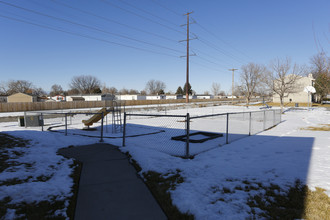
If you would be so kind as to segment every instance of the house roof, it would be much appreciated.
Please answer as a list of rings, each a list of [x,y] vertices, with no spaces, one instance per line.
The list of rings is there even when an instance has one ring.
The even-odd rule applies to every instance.
[[[71,97],[76,97],[89,96],[99,96],[103,95],[100,93],[98,94],[81,94],[67,95]]]
[[[19,92],[20,93],[16,93],[9,96],[7,97],[18,96],[23,96],[36,97],[28,94],[27,94]]]
[[[82,97],[72,97],[71,96],[72,100],[76,100],[79,101],[79,100],[83,101],[86,100]]]

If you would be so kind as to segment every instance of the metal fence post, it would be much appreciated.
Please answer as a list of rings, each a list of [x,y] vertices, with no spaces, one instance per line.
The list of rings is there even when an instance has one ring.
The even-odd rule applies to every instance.
[[[123,137],[122,146],[125,146],[126,130],[126,115],[127,117],[126,112],[124,112],[124,118],[123,133]]]
[[[41,127],[42,125],[42,131],[44,131],[44,123],[42,122],[44,122],[43,118],[43,114],[42,112],[40,116],[41,118],[40,119],[42,123]]]
[[[252,116],[252,112],[249,112],[249,137],[251,134],[251,126]]]
[[[24,113],[24,127],[27,128],[27,124],[26,119],[27,115],[25,110]]]
[[[186,118],[186,153],[185,157],[188,158],[189,158],[189,141],[190,125],[190,117],[189,113],[187,113]]]
[[[229,124],[229,113],[226,113],[227,116],[226,121],[226,144],[230,143],[229,142],[228,137],[229,134],[228,133],[229,128],[228,130]]]
[[[265,112],[267,111],[264,110],[263,124],[263,132],[265,130],[266,124],[266,113]]]
[[[102,116],[101,121],[101,137],[100,142],[103,142],[103,131],[104,117],[104,112],[102,112],[101,115]]]
[[[65,136],[67,136],[67,113],[65,113]]]
[[[106,133],[108,133],[108,113],[106,116]]]

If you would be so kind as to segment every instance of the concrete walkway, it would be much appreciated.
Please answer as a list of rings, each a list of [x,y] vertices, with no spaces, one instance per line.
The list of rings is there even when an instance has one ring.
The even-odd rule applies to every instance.
[[[117,220],[132,219],[141,219],[146,220],[151,219],[155,219],[159,220],[167,218],[147,187],[138,176],[134,167],[130,164],[127,156],[119,151],[115,146],[107,144],[94,144],[83,146],[60,149],[59,152],[63,156],[77,159],[83,163],[79,186],[75,215],[75,220],[104,219],[113,219]]]

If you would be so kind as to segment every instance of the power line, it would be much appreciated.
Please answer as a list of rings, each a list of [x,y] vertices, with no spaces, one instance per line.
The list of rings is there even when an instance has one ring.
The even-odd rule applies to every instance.
[[[221,53],[229,57],[230,57],[234,60],[242,64],[243,64],[245,63],[241,60],[237,58],[230,53],[225,51],[222,49],[221,49],[216,45],[215,44],[208,41],[204,39],[201,39],[200,37],[196,39],[200,40],[199,41],[213,49],[216,50]]]
[[[218,72],[222,72],[221,71],[220,69],[213,68],[199,63],[195,61],[190,61],[190,63],[192,63],[196,65],[201,66],[207,69]]]
[[[64,33],[68,34],[85,38],[103,42],[110,44],[112,44],[138,50],[151,53],[163,55],[177,58],[177,56],[172,55],[164,53],[151,50],[137,47],[124,44],[107,40],[87,35],[77,33],[70,31],[63,30],[56,27],[52,27],[45,25],[43,25],[16,18],[15,18],[0,14],[0,17],[19,22],[32,25],[43,28],[47,29]]]
[[[199,54],[201,54],[214,60],[218,60],[218,58],[216,58],[208,54],[209,53],[204,53],[204,52],[199,50],[195,48],[193,48],[191,47],[193,52],[197,51],[196,52],[198,53],[195,53],[199,55],[196,56],[199,57],[201,56]],[[224,64],[220,64],[220,63],[209,60],[208,61],[209,63],[213,63],[217,65],[221,65],[220,66]],[[232,65],[227,62],[224,63],[227,65]],[[206,60],[205,58],[202,59]]]
[[[169,26],[153,20],[151,19],[136,13],[121,7],[113,3],[108,2],[110,1],[104,0],[99,0],[113,7],[115,7],[126,12],[134,15],[148,21],[162,26],[168,29],[176,32],[181,34],[185,34],[186,33],[177,30],[171,27],[169,27]]]
[[[182,15],[171,9],[165,6],[154,0],[150,0],[153,2],[163,8],[171,12],[176,15],[180,16],[181,18]]]
[[[145,10],[139,8],[123,0],[118,0],[138,10],[153,16],[155,17],[166,21],[169,22],[169,21],[151,13]],[[168,10],[176,14],[176,15],[180,15],[181,16],[178,12],[177,14],[176,12],[165,7],[157,2],[153,0],[151,0],[155,3],[159,5],[167,10]],[[210,63],[212,63],[218,65],[217,63],[213,62],[199,56],[199,58],[200,58]],[[226,54],[226,52],[222,51],[220,51],[224,54],[231,57],[232,57],[232,58],[237,60],[234,56],[230,54],[228,55],[228,53]],[[196,21],[193,18],[194,22]],[[201,26],[203,28],[200,24],[199,26]],[[172,23],[171,21],[170,23]]]
[[[216,35],[212,32],[207,29],[199,23],[194,20],[198,26],[208,33],[215,37],[215,38],[219,40],[225,44],[232,48],[243,55],[249,59],[252,59],[249,56],[244,53],[233,46]]]
[[[86,14],[99,18],[108,22],[111,22],[122,26],[128,28],[144,33],[148,34],[173,42],[177,42],[177,41],[164,36],[160,35],[147,31],[131,26],[114,20],[109,18],[92,13],[81,9],[76,8],[61,2],[59,2],[56,0],[50,0],[55,3],[66,7],[80,12]]]
[[[118,0],[120,1],[131,7],[133,7],[133,8],[143,12],[152,16],[159,19],[169,23],[175,26],[176,26],[178,25],[166,19],[152,13],[138,7],[134,5],[123,0]]]
[[[212,64],[219,66],[220,66],[222,65],[220,65],[217,63],[209,60],[198,55],[196,55],[196,57],[205,61]],[[222,66],[223,68],[226,68],[224,67]]]
[[[198,40],[202,42],[204,44],[218,51],[224,55],[230,57],[236,61],[242,64],[244,63],[243,60],[237,57],[231,53],[223,49],[222,49],[215,44],[207,40],[200,37],[198,37]],[[232,46],[228,43],[221,39],[211,32],[197,22],[195,21],[197,20],[193,19],[194,22],[205,31],[212,35],[218,39],[219,39],[224,43],[236,50],[242,53],[242,52]]]
[[[49,15],[33,10],[25,8],[12,4],[1,1],[0,2],[0,3],[13,7],[39,15],[57,20],[68,23],[78,26],[93,30],[108,34],[119,37],[145,44],[161,48],[177,52],[178,53],[182,53],[182,51],[170,48],[164,46],[151,43],[133,38],[129,37],[119,34],[114,33],[107,31],[102,30],[91,26],[82,24],[65,19],[56,17],[51,15]]]

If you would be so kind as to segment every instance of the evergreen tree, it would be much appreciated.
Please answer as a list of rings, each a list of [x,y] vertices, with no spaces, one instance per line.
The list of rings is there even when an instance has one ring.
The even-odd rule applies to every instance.
[[[102,93],[102,89],[101,91],[100,87],[95,87],[92,91],[92,93],[97,94],[98,94]]]
[[[315,80],[315,87],[316,91],[319,96],[319,100],[321,104],[322,102],[330,92],[330,75],[329,75],[325,73],[320,73]]]
[[[183,95],[183,90],[181,86],[179,86],[175,94],[179,95]]]
[[[193,91],[192,93],[192,88],[189,82],[188,85],[188,94],[191,95],[192,95]],[[184,92],[182,93],[186,94],[186,84],[185,82],[184,89],[183,88]]]

